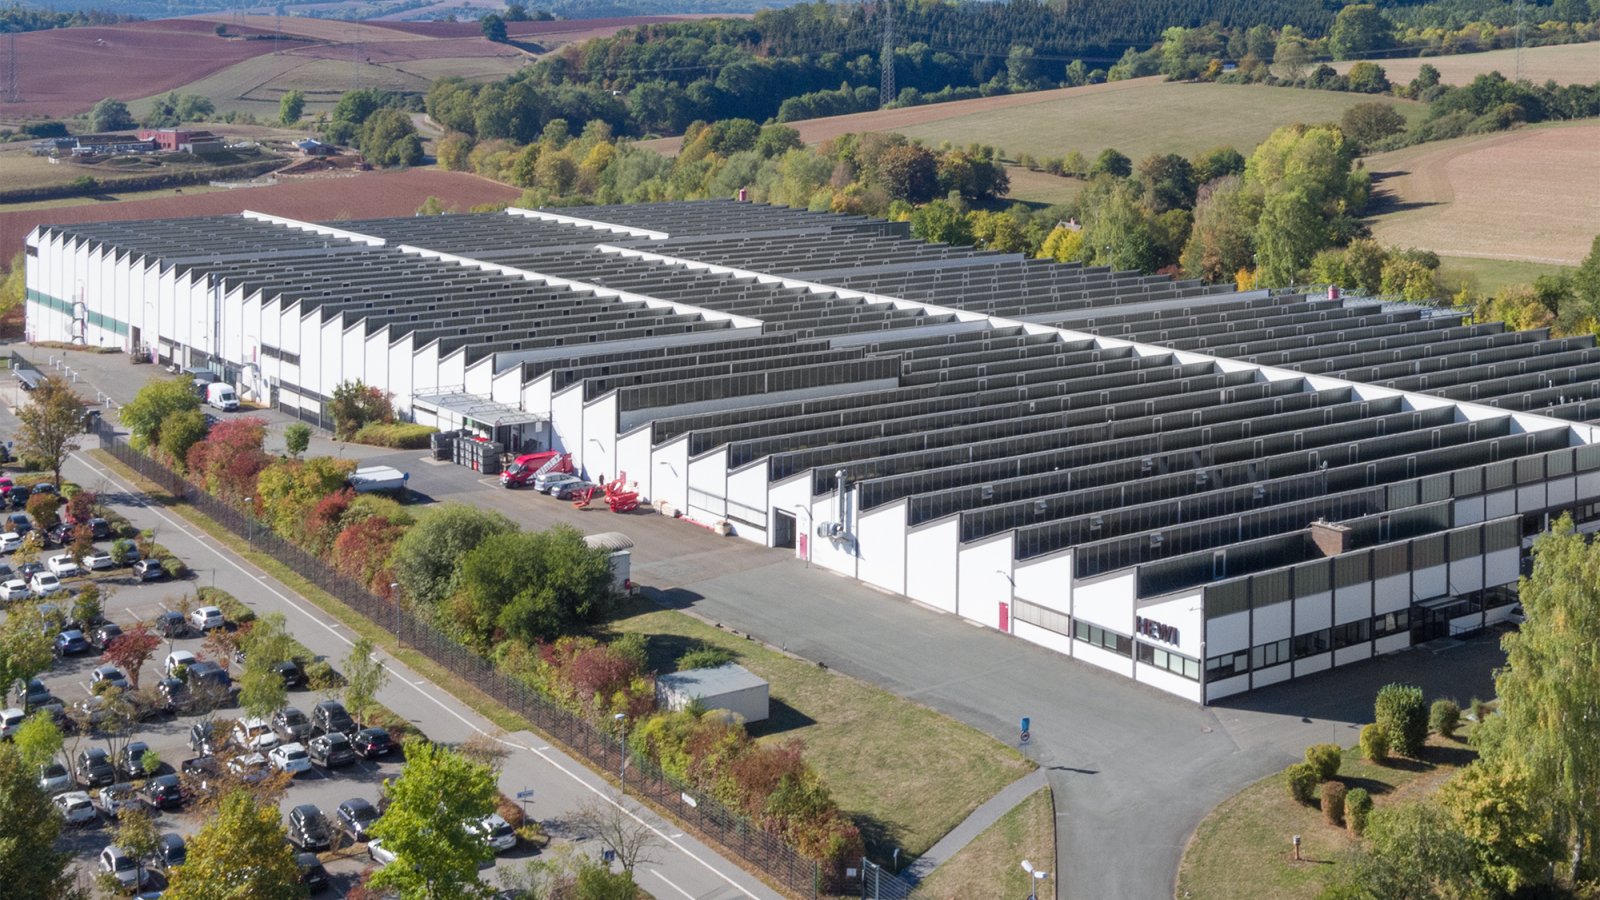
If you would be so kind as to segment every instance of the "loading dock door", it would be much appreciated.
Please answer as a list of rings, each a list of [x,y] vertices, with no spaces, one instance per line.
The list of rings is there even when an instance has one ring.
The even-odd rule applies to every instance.
[[[794,513],[774,509],[773,547],[794,549],[796,546],[797,518]]]

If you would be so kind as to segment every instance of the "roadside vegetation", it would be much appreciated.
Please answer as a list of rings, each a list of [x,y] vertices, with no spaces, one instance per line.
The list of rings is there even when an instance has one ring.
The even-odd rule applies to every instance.
[[[958,900],[986,896],[1024,898],[1034,889],[1042,897],[1056,896],[1057,869],[1053,837],[1057,813],[1051,790],[1046,786],[1030,795],[949,859],[918,885],[912,896],[918,900]],[[1025,860],[1037,870],[1047,873],[1049,880],[1036,885],[1020,863]]]

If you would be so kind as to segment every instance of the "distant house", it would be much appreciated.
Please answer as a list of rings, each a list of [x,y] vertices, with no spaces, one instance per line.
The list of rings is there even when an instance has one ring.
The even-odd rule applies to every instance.
[[[697,700],[706,710],[723,710],[724,717],[750,723],[766,720],[769,716],[769,690],[767,682],[740,665],[729,663],[718,667],[694,669],[658,676],[656,683],[657,702],[660,707],[672,711],[681,711]]]
[[[157,146],[154,141],[130,134],[98,134],[77,136],[70,151],[73,156],[106,155],[153,152]]]
[[[184,152],[200,155],[219,152],[225,147],[223,138],[208,131],[194,131],[179,129],[166,128],[141,131],[139,135],[140,139],[152,141],[158,149],[169,152]]]
[[[307,139],[296,142],[294,146],[306,157],[315,157],[335,155],[337,151],[335,147],[313,139]]]

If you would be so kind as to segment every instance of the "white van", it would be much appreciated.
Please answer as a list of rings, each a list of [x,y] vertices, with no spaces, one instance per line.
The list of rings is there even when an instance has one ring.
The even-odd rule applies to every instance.
[[[224,383],[214,382],[206,386],[205,393],[207,405],[223,411],[236,411],[240,405],[237,395],[232,387]]]

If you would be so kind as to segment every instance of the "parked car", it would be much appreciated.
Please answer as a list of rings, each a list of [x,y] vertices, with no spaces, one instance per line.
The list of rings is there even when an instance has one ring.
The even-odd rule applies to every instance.
[[[13,577],[15,574],[11,565],[7,563],[0,562],[0,580],[8,580]]]
[[[49,558],[47,562],[47,568],[59,578],[75,577],[81,574],[81,570],[78,564],[70,554],[59,554]]]
[[[104,848],[99,857],[99,869],[101,873],[113,875],[120,886],[128,890],[136,889],[141,881],[141,868],[136,860],[121,848],[113,844]]]
[[[111,537],[111,527],[109,522],[105,518],[99,517],[93,517],[88,520],[87,524],[91,531],[92,537],[96,540],[104,540]]]
[[[550,472],[536,477],[533,485],[535,490],[541,493],[554,495],[559,489],[565,486],[583,480],[573,474],[567,473]]]
[[[549,492],[560,500],[575,500],[581,492],[598,487],[594,483],[584,480],[565,482]]]
[[[323,700],[314,706],[311,716],[314,733],[324,734],[336,731],[348,735],[355,733],[357,729],[355,723],[341,703],[334,700]]]
[[[46,793],[55,794],[70,789],[73,785],[72,777],[66,766],[58,762],[52,762],[40,767],[39,788]]]
[[[169,677],[178,677],[180,672],[187,673],[188,668],[198,661],[195,654],[186,650],[172,650],[166,657],[163,664],[163,671]]]
[[[252,751],[267,751],[279,745],[280,739],[272,730],[267,720],[259,717],[241,719],[234,728],[233,739],[240,747]]]
[[[150,751],[149,745],[143,741],[131,741],[122,748],[117,755],[117,765],[119,770],[130,778],[140,778],[146,775],[143,762],[144,754]]]
[[[17,568],[17,572],[20,577],[26,580],[31,580],[33,576],[46,571],[45,564],[36,560],[23,563]]]
[[[270,755],[270,761],[272,765],[281,771],[294,775],[311,770],[311,761],[306,747],[298,742],[292,742],[287,744],[282,744],[272,749]]]
[[[295,858],[299,871],[299,882],[306,890],[308,894],[316,895],[329,887],[328,873],[315,853],[302,852],[296,854]]]
[[[26,685],[23,697],[25,710],[31,710],[47,703],[51,702],[55,699],[40,678],[30,678]]]
[[[4,530],[22,536],[33,531],[33,523],[25,512],[16,512],[6,516],[2,526]],[[26,504],[26,498],[22,503]]]
[[[376,807],[366,799],[358,797],[344,801],[336,809],[337,828],[349,837],[352,842],[364,842],[370,839],[370,828],[379,819],[380,815]]]
[[[10,739],[26,717],[26,713],[21,708],[7,708],[0,711],[0,739]]]
[[[90,824],[98,820],[98,814],[89,795],[82,791],[71,791],[55,796],[52,801],[68,825],[80,826]]]
[[[378,866],[388,866],[396,861],[397,855],[386,847],[380,838],[367,842],[367,852],[370,860]]]
[[[115,567],[115,562],[109,553],[101,552],[93,552],[85,555],[82,561],[83,568],[92,571],[107,570]]]
[[[123,634],[123,630],[116,624],[106,623],[95,628],[89,633],[88,640],[92,648],[98,652],[104,652],[111,642]]]
[[[148,805],[157,810],[166,810],[180,808],[185,800],[179,776],[175,774],[165,774],[149,779],[142,792],[142,799]]]
[[[119,553],[115,544],[110,552],[116,565],[131,566],[138,562],[141,558],[137,547],[130,542],[122,548]]]
[[[154,688],[155,695],[159,700],[165,712],[176,714],[186,712],[192,708],[195,699],[185,683],[175,678],[161,678],[155,683]]]
[[[91,689],[102,683],[106,683],[126,691],[129,687],[129,682],[126,675],[114,665],[106,664],[93,669],[90,675]]]
[[[468,823],[467,828],[497,852],[508,850],[515,846],[517,837],[513,829],[505,819],[495,812],[478,821]]]
[[[313,738],[308,746],[308,752],[313,763],[329,769],[340,767],[354,763],[357,758],[349,739],[342,732],[333,732]]]
[[[305,686],[307,682],[307,677],[299,665],[294,660],[286,660],[274,664],[272,668],[278,673],[284,684],[286,690],[296,690]]]
[[[332,831],[327,818],[318,807],[312,804],[301,804],[290,810],[288,817],[288,834],[290,843],[303,851],[322,851],[330,849],[332,842]]]
[[[165,873],[183,864],[186,859],[186,843],[184,838],[180,835],[172,833],[164,833],[159,836],[156,849],[151,858],[152,868]]]
[[[155,615],[152,626],[156,633],[166,638],[176,638],[185,636],[188,632],[187,622],[181,612],[168,610]]]
[[[142,559],[132,564],[132,569],[135,576],[142,581],[153,581],[163,579],[167,574],[159,560]]]
[[[277,711],[272,715],[270,723],[272,729],[282,741],[291,742],[296,741],[303,742],[312,736],[312,727],[309,718],[296,707],[287,707]]]
[[[215,721],[211,719],[204,719],[194,723],[190,727],[187,740],[187,745],[190,750],[202,755],[209,755],[214,753],[222,742],[223,736],[217,733],[217,726]]]
[[[226,690],[232,687],[232,677],[217,664],[209,661],[197,661],[188,667],[185,680],[192,690],[197,690],[204,686]]]
[[[225,622],[222,611],[217,606],[203,606],[195,609],[189,615],[189,625],[196,630],[203,633],[224,626]]]
[[[371,759],[383,757],[395,746],[386,729],[379,727],[369,727],[359,731],[352,740],[353,750],[364,759]]]
[[[63,586],[58,576],[52,573],[42,571],[32,575],[29,584],[30,591],[36,596],[41,598],[53,595],[62,590]]]
[[[59,633],[55,640],[55,650],[58,655],[75,655],[89,652],[91,647],[83,632],[77,629],[68,629]]]
[[[14,531],[0,532],[0,552],[13,552],[21,547],[23,540],[23,534]]]
[[[116,771],[108,751],[100,747],[90,747],[79,751],[74,768],[75,777],[79,785],[85,787],[94,787],[112,784],[116,777]]]
[[[64,547],[73,543],[75,533],[74,526],[66,522],[61,522],[44,531],[46,545]]]
[[[47,494],[58,494],[58,489],[52,482],[40,482],[32,487],[31,492],[34,495]]]
[[[271,764],[266,756],[260,753],[252,753],[236,757],[228,761],[227,766],[231,772],[245,781],[250,782],[260,781],[270,773]],[[305,764],[309,767],[309,761]]]
[[[28,599],[31,595],[26,581],[19,578],[12,578],[0,583],[0,600],[7,602],[13,602]]]
[[[1507,621],[1520,626],[1526,622],[1526,616],[1523,605],[1519,603],[1513,606],[1506,617]]]
[[[93,796],[95,806],[107,820],[117,820],[124,811],[136,807],[139,803],[139,799],[130,784],[119,782],[101,787]]]

